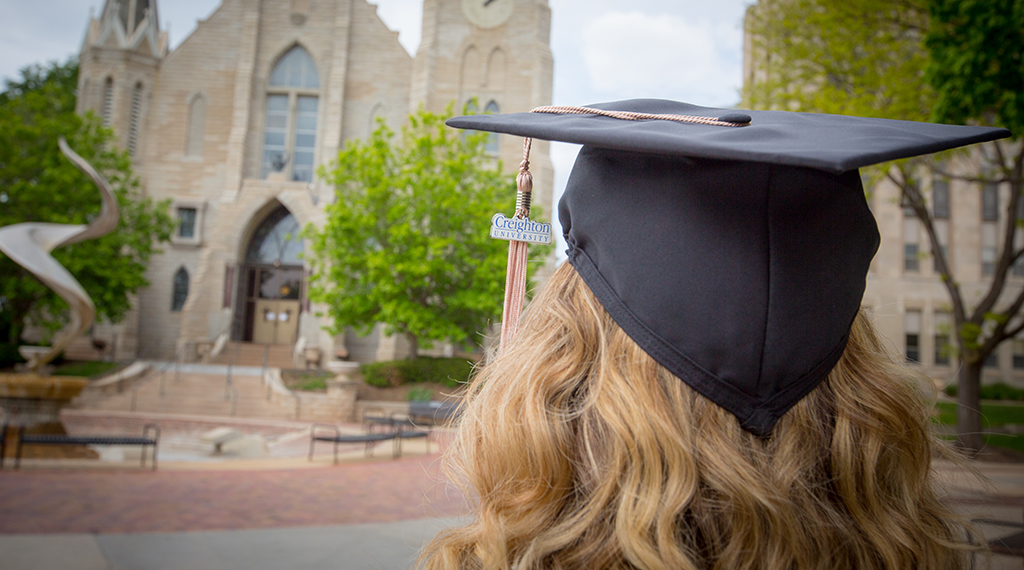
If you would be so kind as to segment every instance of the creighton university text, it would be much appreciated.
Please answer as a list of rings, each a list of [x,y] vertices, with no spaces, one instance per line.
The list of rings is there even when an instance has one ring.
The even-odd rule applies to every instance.
[[[551,224],[532,221],[527,218],[520,219],[514,218],[507,218],[503,213],[497,213],[492,218],[490,236],[493,238],[543,244],[549,244],[551,240]]]

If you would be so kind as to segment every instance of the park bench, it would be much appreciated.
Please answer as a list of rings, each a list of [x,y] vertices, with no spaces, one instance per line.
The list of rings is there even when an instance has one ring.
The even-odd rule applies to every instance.
[[[392,431],[378,432],[369,432],[361,434],[342,434],[338,426],[323,424],[312,424],[310,430],[310,443],[308,460],[312,461],[314,453],[314,446],[317,441],[333,443],[333,456],[334,464],[338,464],[338,444],[356,444],[361,443],[365,444],[365,455],[369,456],[374,446],[378,443],[385,441],[392,441],[392,452],[393,458],[400,457],[402,440],[429,436],[427,432],[408,430],[400,426]]]
[[[458,414],[462,402],[449,400],[442,402],[431,401],[427,402],[410,402],[408,415],[408,419],[416,425],[422,425],[439,426],[447,424],[449,420]]]
[[[142,437],[130,436],[78,436],[47,434],[25,434],[25,426],[18,427],[15,457],[15,469],[19,468],[24,445],[121,445],[142,446],[141,462],[140,466],[145,468],[146,458],[146,447],[152,446],[152,469],[157,470],[157,453],[160,430],[156,424],[145,424]],[[3,453],[4,449],[0,448],[0,467],[2,467]],[[7,426],[5,425],[2,433],[7,434]]]
[[[370,408],[366,410],[363,419],[364,426],[368,432],[372,432],[377,426],[392,430],[411,427],[417,428],[426,427],[435,427],[447,424],[450,419],[458,414],[461,402],[455,401],[431,402],[410,402],[406,410],[393,412],[389,415],[376,408]]]

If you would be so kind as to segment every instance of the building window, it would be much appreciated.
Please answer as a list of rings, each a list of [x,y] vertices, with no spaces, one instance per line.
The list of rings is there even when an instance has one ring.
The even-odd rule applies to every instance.
[[[983,186],[982,193],[982,217],[983,221],[997,221],[999,217],[998,211],[999,207],[998,185],[993,183],[988,183]]]
[[[306,50],[296,45],[281,58],[272,71],[269,83],[266,105],[261,176],[265,178],[270,172],[283,172],[287,180],[311,182],[313,178],[318,109],[319,78],[314,62]]]
[[[982,253],[981,257],[982,265],[982,276],[992,276],[995,271],[997,255],[997,223],[993,222],[984,222],[982,225]]]
[[[185,154],[188,156],[201,156],[203,152],[203,146],[205,130],[206,109],[207,105],[205,97],[200,94],[194,96],[189,106],[189,114],[186,138],[186,143]]]
[[[180,245],[197,246],[202,243],[202,233],[205,205],[204,201],[193,201],[183,200],[176,203],[173,210],[177,225],[176,229],[171,239],[172,243]]]
[[[936,312],[934,316],[935,331],[934,338],[934,364],[938,366],[946,366],[950,364],[951,347],[950,343],[951,317],[949,313],[941,312]]]
[[[937,274],[940,270],[937,260],[940,255],[944,258],[950,271],[952,272],[952,262],[949,256],[949,250],[948,246],[949,238],[949,219],[934,219],[933,224],[936,233],[936,237],[939,243],[939,252],[933,252],[933,269]]]
[[[915,218],[909,217],[904,218],[904,268],[905,272],[911,272],[915,273],[919,271],[919,239],[918,222]]]
[[[948,219],[950,210],[950,201],[949,184],[948,180],[937,179],[933,181],[932,195],[933,217],[936,219]]]
[[[142,111],[143,86],[141,82],[135,84],[133,91],[127,140],[127,148],[130,155],[135,157],[138,144],[138,137],[139,135]]]
[[[173,280],[173,288],[171,308],[172,313],[181,311],[188,296],[189,288],[189,276],[187,270],[182,266],[175,274]]]
[[[995,348],[986,358],[984,362],[984,367],[989,368],[998,368],[999,365],[998,360],[998,347]]]
[[[921,311],[905,311],[904,325],[905,333],[906,357],[908,362],[915,363],[920,363],[920,339]]]
[[[102,102],[101,117],[103,126],[107,127],[111,126],[112,120],[113,99],[114,95],[113,83],[113,79],[109,77],[105,79]]]
[[[185,238],[194,238],[195,234],[196,208],[178,208],[178,217],[179,221],[178,232],[178,237]]]
[[[499,137],[497,133],[489,133],[485,142],[484,147],[485,152],[493,154],[497,154],[499,150]],[[500,111],[498,104],[492,100],[486,106],[484,110],[484,114],[498,114]]]
[[[1013,369],[1024,369],[1024,339],[1013,339]]]

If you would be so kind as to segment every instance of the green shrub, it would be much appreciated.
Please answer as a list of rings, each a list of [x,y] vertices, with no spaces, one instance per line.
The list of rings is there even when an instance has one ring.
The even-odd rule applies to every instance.
[[[121,365],[115,362],[97,361],[70,361],[65,363],[58,363],[52,374],[56,376],[71,376],[95,378],[112,371]]]
[[[1002,400],[1013,400],[1017,401],[1024,400],[1024,390],[1012,387],[1004,383],[998,383],[994,384],[981,386],[981,399]]]
[[[454,358],[437,358],[421,357],[414,360],[404,360],[381,362],[361,365],[360,369],[367,384],[373,386],[381,388],[428,382],[439,383],[449,387],[456,387],[468,381],[473,369],[473,363],[464,359]]]
[[[1004,383],[982,385],[980,388],[980,398],[984,400],[1001,400],[1024,401],[1024,389],[1015,388]],[[946,387],[943,391],[949,396],[954,398],[958,395],[957,385],[953,384]]]
[[[416,387],[410,389],[407,394],[407,400],[411,402],[429,402],[433,395],[433,390],[425,387]]]
[[[15,365],[15,364],[25,362],[25,361],[18,352],[16,345],[8,344],[0,344],[0,368],[9,368]]]

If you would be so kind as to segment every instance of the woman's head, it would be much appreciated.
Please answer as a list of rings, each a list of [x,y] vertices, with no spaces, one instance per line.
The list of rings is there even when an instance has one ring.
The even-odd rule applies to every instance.
[[[865,318],[855,319],[845,352],[828,377],[781,418],[766,438],[745,431],[735,416],[695,392],[651,358],[610,317],[572,267],[564,263],[529,308],[517,338],[473,381],[457,439],[446,455],[454,476],[479,502],[476,521],[438,537],[423,556],[429,568],[785,568],[951,568],[960,566],[961,534],[929,483],[929,463],[936,445],[914,376],[888,356]]]

